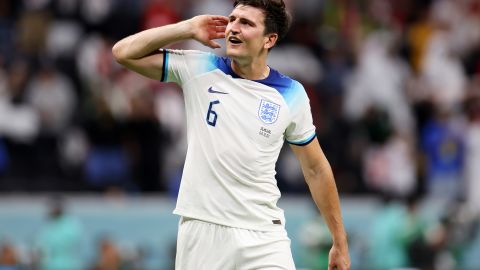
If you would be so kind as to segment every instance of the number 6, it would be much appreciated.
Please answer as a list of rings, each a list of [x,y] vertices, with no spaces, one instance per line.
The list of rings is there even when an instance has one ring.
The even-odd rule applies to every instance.
[[[209,107],[207,114],[206,120],[208,124],[215,127],[217,119],[217,114],[214,110],[213,112],[213,105],[218,104],[221,102],[218,100],[213,100],[215,101],[211,101]],[[213,119],[211,119],[212,117],[213,115]]]

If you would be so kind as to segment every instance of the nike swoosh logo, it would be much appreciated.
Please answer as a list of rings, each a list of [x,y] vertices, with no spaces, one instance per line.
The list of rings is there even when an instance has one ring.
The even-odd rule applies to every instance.
[[[222,94],[227,94],[229,93],[213,90],[213,89],[211,86],[208,90],[209,93]]]

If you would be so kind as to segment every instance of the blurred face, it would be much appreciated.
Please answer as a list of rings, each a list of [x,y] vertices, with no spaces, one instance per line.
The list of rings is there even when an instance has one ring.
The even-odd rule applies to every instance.
[[[259,56],[273,46],[274,42],[270,36],[276,36],[276,34],[264,34],[265,29],[264,22],[265,16],[261,9],[249,6],[242,5],[238,5],[229,16],[229,22],[226,28],[226,55],[235,59],[251,59]]]

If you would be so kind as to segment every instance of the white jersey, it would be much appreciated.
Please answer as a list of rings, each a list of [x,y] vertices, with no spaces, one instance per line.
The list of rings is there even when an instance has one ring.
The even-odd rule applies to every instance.
[[[232,227],[264,231],[282,230],[285,223],[283,211],[276,205],[280,196],[275,177],[275,165],[284,141],[298,145],[306,145],[315,138],[315,128],[313,124],[308,97],[302,85],[271,68],[267,79],[255,81],[241,78],[232,71],[230,59],[198,51],[164,50],[164,66],[162,81],[179,83],[183,90],[186,108],[188,149],[176,207],[174,213],[183,216]]]

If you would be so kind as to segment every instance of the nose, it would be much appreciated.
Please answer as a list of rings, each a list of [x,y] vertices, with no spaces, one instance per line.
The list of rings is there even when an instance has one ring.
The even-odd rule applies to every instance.
[[[227,29],[229,29],[231,33],[235,35],[236,34],[240,33],[237,20],[235,20],[233,21],[229,22]]]

